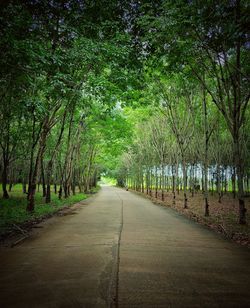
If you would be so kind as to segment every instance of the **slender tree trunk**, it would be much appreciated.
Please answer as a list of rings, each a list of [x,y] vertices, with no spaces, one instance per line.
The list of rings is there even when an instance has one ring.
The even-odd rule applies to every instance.
[[[217,163],[217,190],[219,198],[218,202],[221,203],[222,196],[221,189],[221,172],[220,167]]]
[[[48,118],[46,118],[43,125],[43,129],[40,140],[34,168],[34,170],[32,166],[33,157],[33,153],[32,152],[31,166],[29,176],[29,182],[28,195],[27,200],[28,198],[27,208],[26,208],[28,212],[32,212],[34,211],[35,201],[35,196],[37,180],[39,166],[43,158],[43,155],[45,150],[47,134],[48,134]]]
[[[147,167],[147,169],[146,173],[147,171],[146,176],[146,192],[148,196],[149,193],[149,171]]]
[[[186,162],[185,163],[184,158],[182,162],[183,176],[183,183],[184,199],[184,209],[187,209],[188,208],[187,203],[188,203],[187,194],[187,177]]]
[[[180,190],[179,183],[179,164],[177,161],[176,166],[176,173],[175,171],[176,177],[176,184],[177,194],[179,195]]]
[[[2,176],[2,185],[3,195],[3,199],[9,199],[9,195],[7,189],[7,176],[8,170],[7,172],[8,168],[8,160],[6,159],[4,159]]]
[[[26,184],[24,181],[22,184],[22,189],[24,194],[28,193],[27,192]]]
[[[234,154],[236,170],[237,174],[238,184],[238,192],[239,212],[239,224],[246,224],[246,210],[244,198],[243,176],[243,161],[241,157],[241,147],[238,136],[236,135],[234,139]]]
[[[233,197],[235,200],[236,196],[236,176],[235,167],[233,167],[232,170],[232,175],[231,179],[232,183],[232,189]]]
[[[175,166],[173,164],[172,167],[172,188],[173,200],[172,202],[174,206],[175,204],[176,195],[175,192],[176,187],[175,178],[175,174],[176,174],[175,170]]]
[[[158,176],[157,171],[158,173],[158,169],[159,168],[155,167],[155,197],[157,200],[158,196]]]
[[[143,168],[141,168],[141,181],[142,193],[144,193],[144,177]]]
[[[225,169],[224,180],[224,192],[226,195],[227,191],[227,183],[228,185],[227,180],[227,167],[225,167],[224,171]]]
[[[214,192],[214,176],[212,172],[211,174],[211,192],[212,196]]]
[[[9,187],[8,192],[11,192],[12,191],[12,187],[13,185],[11,181],[9,184]]]
[[[68,186],[66,182],[63,186],[64,192],[64,198],[68,198],[69,197],[68,192]]]
[[[51,188],[50,184],[51,180],[52,168],[52,160],[50,160],[47,167],[47,177],[46,181],[47,179],[46,192],[46,197],[45,201],[46,203],[50,203],[51,201]]]
[[[203,100],[204,118],[204,138],[205,144],[204,163],[204,198],[205,212],[205,216],[209,216],[209,211],[208,192],[208,144],[209,138],[208,134],[207,115],[207,105],[206,100],[205,89],[203,89]]]
[[[41,160],[41,171],[42,185],[43,193],[43,197],[46,197],[46,185],[45,181],[44,168],[43,160]]]
[[[192,164],[191,169],[192,170],[191,175],[192,179],[191,188],[191,196],[194,197],[195,183],[195,175],[194,170],[195,166],[196,165]]]
[[[73,181],[71,186],[73,195],[77,194],[76,193],[75,186],[76,188],[74,181]]]
[[[60,185],[58,193],[58,197],[60,201],[62,199],[62,195],[63,191],[62,185]]]
[[[164,188],[165,184],[164,181],[165,183],[164,179],[165,175],[164,174],[164,166],[162,162],[162,173],[161,171],[162,175],[162,183],[161,184],[162,194],[161,198],[163,202],[164,200]]]
[[[152,175],[152,166],[150,169],[150,188],[149,193],[152,198],[152,182],[153,184]]]
[[[46,203],[50,203],[51,201],[51,186],[50,188],[52,172],[53,164],[54,159],[57,152],[61,143],[62,138],[64,130],[66,117],[67,111],[66,107],[63,116],[63,118],[60,131],[57,142],[53,151],[49,162],[48,163],[47,169],[46,184],[46,197],[45,201]],[[55,188],[55,195],[57,192],[57,188],[55,183],[54,190]]]

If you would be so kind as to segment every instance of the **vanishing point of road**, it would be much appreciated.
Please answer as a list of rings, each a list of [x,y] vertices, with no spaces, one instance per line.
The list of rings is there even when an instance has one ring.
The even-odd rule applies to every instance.
[[[154,205],[150,200],[118,188],[103,186],[100,192],[92,198],[82,202],[66,215],[51,218],[27,239],[12,248],[2,247],[0,251],[0,306],[4,308],[15,307],[35,308],[108,307],[193,307],[233,307],[237,308],[250,307],[250,271],[249,267],[250,255],[249,250],[224,239],[215,233],[180,215],[170,208]]]

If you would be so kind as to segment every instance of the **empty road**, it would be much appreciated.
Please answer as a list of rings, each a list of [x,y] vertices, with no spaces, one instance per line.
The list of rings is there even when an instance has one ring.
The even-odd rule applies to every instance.
[[[0,252],[0,306],[4,308],[13,307],[37,308],[106,307],[193,307],[235,307],[239,308],[250,307],[250,271],[249,267],[250,253],[248,249],[240,247],[226,240],[209,230],[183,217],[171,209],[155,205],[150,201],[134,194],[117,188],[105,186],[93,199],[83,201],[70,215],[51,218],[27,239],[13,248],[1,247]]]

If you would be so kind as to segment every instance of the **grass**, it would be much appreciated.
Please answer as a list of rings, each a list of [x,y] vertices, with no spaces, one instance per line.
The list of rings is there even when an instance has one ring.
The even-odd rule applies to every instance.
[[[75,195],[73,195],[66,199],[62,198],[63,199],[59,200],[57,195],[53,193],[51,195],[51,204],[46,204],[41,192],[37,192],[35,198],[35,209],[33,213],[29,213],[26,211],[27,201],[27,195],[22,193],[22,186],[18,184],[13,187],[11,194],[9,192],[10,198],[6,200],[0,198],[0,235],[6,232],[13,227],[14,224],[20,225],[21,224],[35,219],[40,218],[53,213],[59,210],[65,206],[69,206],[87,198],[87,195],[83,193],[78,193]]]
[[[100,190],[101,186],[100,185],[96,185],[98,186],[91,188],[90,194],[91,192],[91,194],[96,193]]]

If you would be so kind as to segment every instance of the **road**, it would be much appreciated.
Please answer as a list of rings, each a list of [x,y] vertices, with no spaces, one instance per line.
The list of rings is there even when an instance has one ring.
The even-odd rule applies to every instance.
[[[27,239],[13,248],[2,247],[0,251],[0,306],[4,308],[13,307],[37,308],[106,307],[203,307],[250,307],[249,287],[250,277],[249,261],[250,253],[248,249],[237,246],[209,230],[187,219],[169,208],[155,205],[149,200],[121,189],[104,186],[100,192],[91,200],[83,202],[67,215],[50,219]]]

